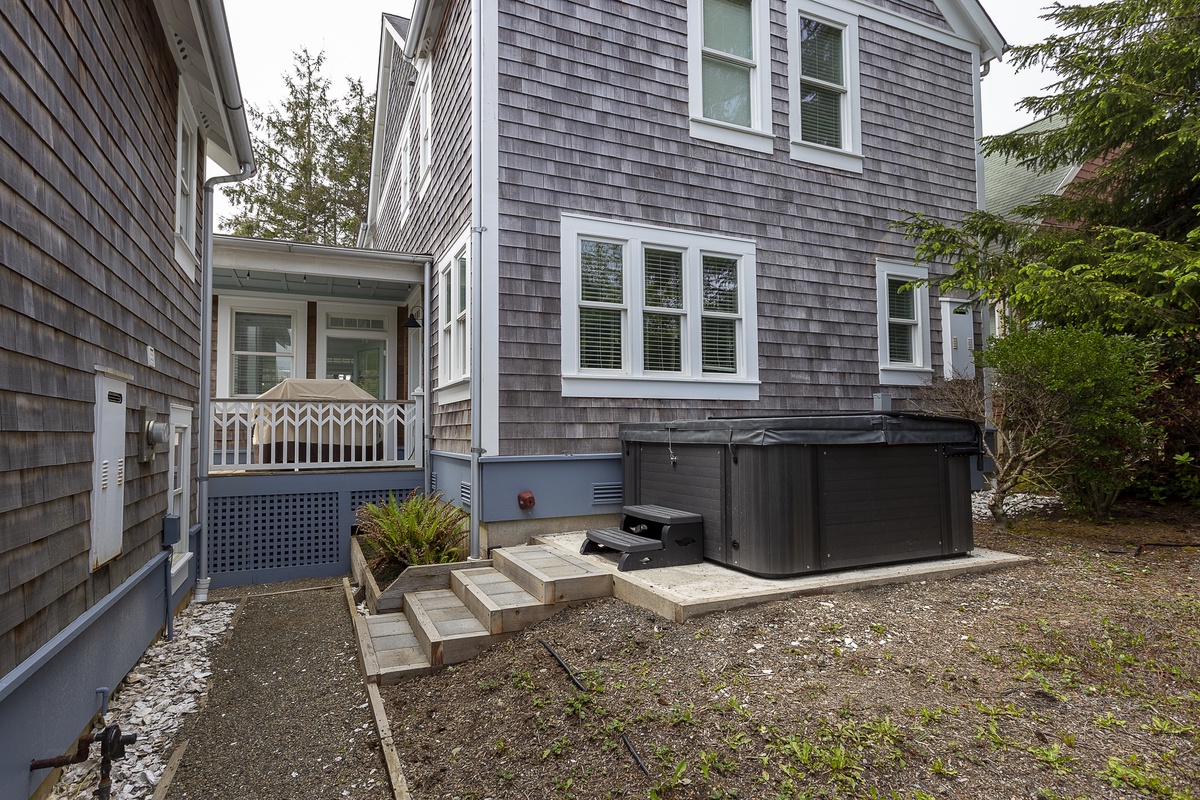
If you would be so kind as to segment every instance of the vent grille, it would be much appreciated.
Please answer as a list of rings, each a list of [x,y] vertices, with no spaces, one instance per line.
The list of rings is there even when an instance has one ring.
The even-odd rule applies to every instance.
[[[470,483],[466,482],[460,482],[460,500],[464,506],[470,506],[472,499],[472,487]]]
[[[438,491],[438,476],[436,472],[430,472],[430,487],[431,493]]]
[[[592,484],[592,505],[620,504],[623,499],[623,486],[621,482],[601,482]]]

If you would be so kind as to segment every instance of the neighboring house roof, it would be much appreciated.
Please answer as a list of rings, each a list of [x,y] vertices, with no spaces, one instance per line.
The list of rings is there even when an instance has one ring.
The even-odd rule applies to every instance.
[[[1044,173],[1017,160],[1003,155],[993,154],[984,157],[983,174],[985,210],[1003,216],[1010,216],[1014,208],[1028,204],[1038,197],[1049,194],[1059,194],[1077,177],[1081,166],[1076,163],[1066,164]],[[1012,132],[1017,133],[1035,133],[1051,130],[1062,125],[1061,120],[1052,116],[1041,119]]]

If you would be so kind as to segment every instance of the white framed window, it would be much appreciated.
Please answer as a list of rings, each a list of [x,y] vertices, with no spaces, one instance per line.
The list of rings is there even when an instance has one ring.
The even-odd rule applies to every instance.
[[[259,395],[285,379],[295,376],[296,353],[294,344],[296,328],[294,313],[280,311],[232,309],[232,343],[230,365],[230,397],[251,397]]]
[[[363,303],[353,304],[318,302],[317,307],[317,318],[324,321],[324,326],[316,329],[316,378],[348,380],[380,400],[395,399],[397,311],[396,307]]]
[[[884,385],[918,385],[927,381],[931,375],[929,293],[927,285],[913,285],[914,281],[927,281],[928,273],[925,268],[902,263],[879,260],[876,266],[880,383]]]
[[[769,154],[774,148],[771,113],[769,0],[688,0],[690,134],[695,137]]]
[[[854,172],[862,172],[859,84],[858,28],[857,17],[810,0],[789,0],[788,13],[791,155],[793,159]]]
[[[192,407],[170,404],[170,436],[168,456],[168,513],[179,517],[180,539],[173,545],[171,573],[172,593],[176,592],[188,576],[188,562],[193,558],[189,546],[190,511],[192,482],[191,477],[191,464],[193,456],[192,435]]]
[[[725,399],[750,400],[758,398],[755,244],[750,240],[565,214],[561,218],[562,326],[562,384],[564,397]]]
[[[199,162],[198,146],[198,125],[189,97],[181,81],[179,88],[177,116],[175,195],[174,246],[176,262],[186,277],[196,281],[199,262],[196,255],[197,211],[197,190]]]
[[[458,402],[468,398],[471,357],[470,344],[470,293],[472,276],[470,266],[469,232],[463,235],[447,257],[439,264],[438,281],[438,403]]]

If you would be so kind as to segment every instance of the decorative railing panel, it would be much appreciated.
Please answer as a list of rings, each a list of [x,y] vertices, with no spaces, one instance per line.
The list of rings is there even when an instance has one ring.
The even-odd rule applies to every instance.
[[[213,446],[210,471],[246,470],[257,471],[399,466],[423,467],[423,427],[419,404],[384,401],[319,401],[218,399],[211,402]]]

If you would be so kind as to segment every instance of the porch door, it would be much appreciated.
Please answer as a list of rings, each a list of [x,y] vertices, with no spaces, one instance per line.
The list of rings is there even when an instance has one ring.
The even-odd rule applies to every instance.
[[[971,304],[944,299],[942,303],[944,376],[948,379],[961,378],[974,378],[975,368],[973,356],[974,346],[974,314]]]
[[[383,342],[375,342],[370,344],[357,346],[354,351],[353,362],[353,382],[361,388],[374,395],[376,399],[383,399],[385,394],[386,367],[385,348]]]

